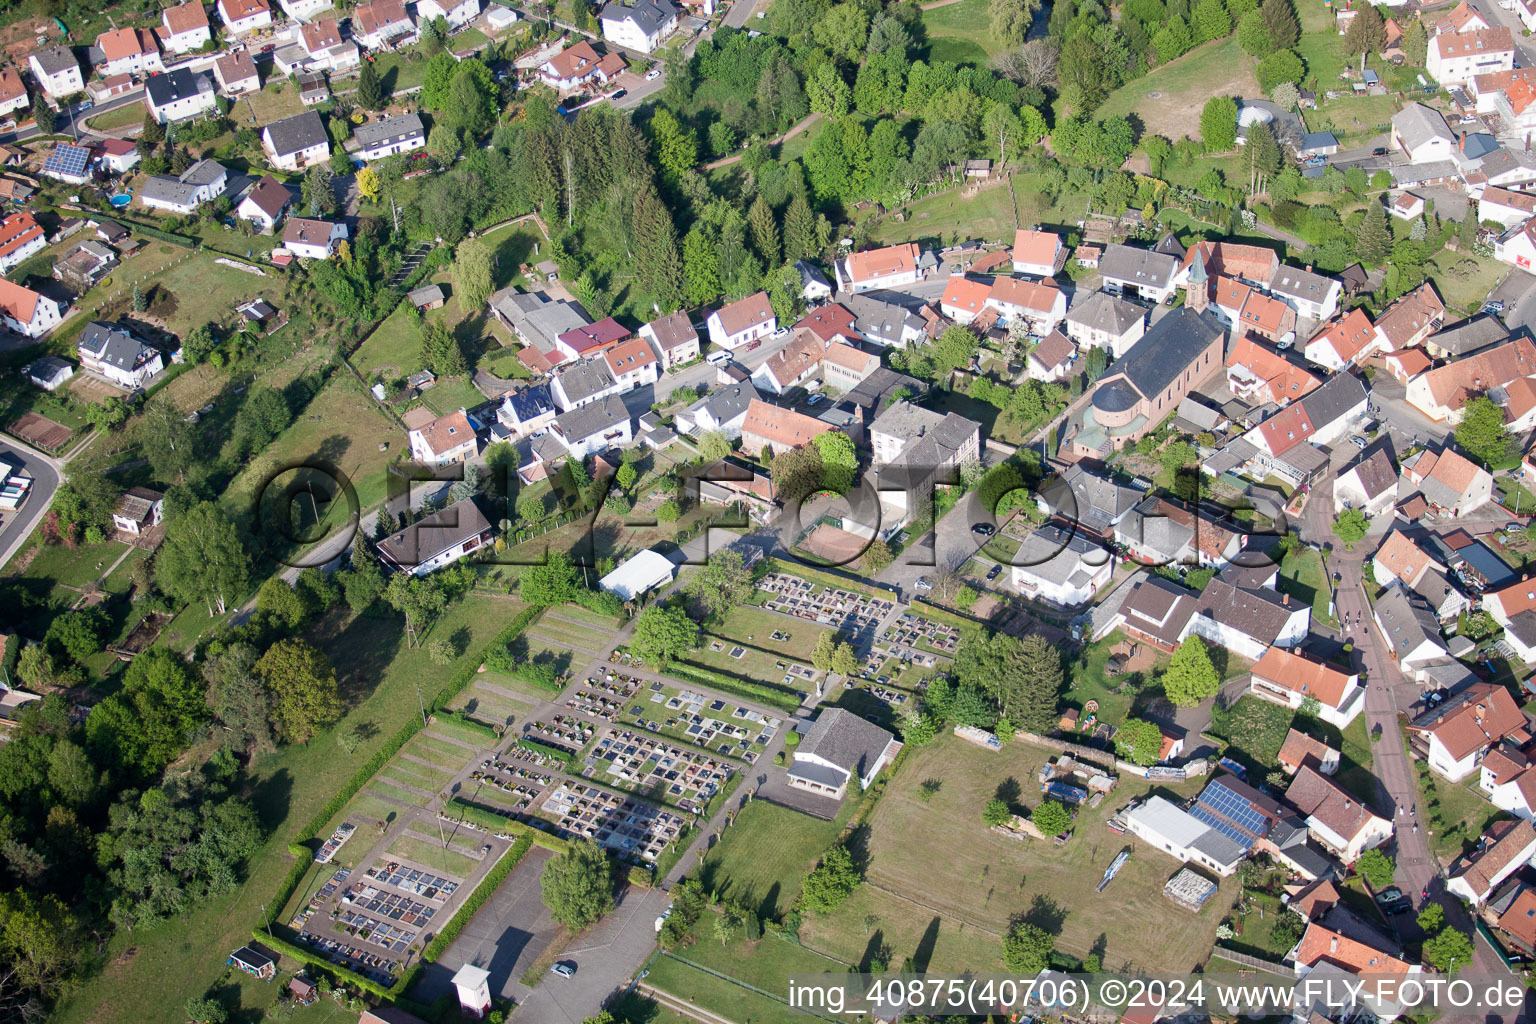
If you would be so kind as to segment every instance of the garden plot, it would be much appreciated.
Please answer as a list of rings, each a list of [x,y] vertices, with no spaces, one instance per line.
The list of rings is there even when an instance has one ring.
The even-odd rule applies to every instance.
[[[781,727],[782,719],[688,689],[671,687],[654,682],[623,710],[623,723],[644,729],[659,736],[714,750],[722,755],[750,760],[760,753]]]
[[[542,810],[555,822],[560,834],[570,838],[589,838],[632,860],[650,863],[680,833],[684,825],[684,818],[676,812],[630,796],[623,796],[580,782],[562,783],[543,803]]]
[[[738,766],[696,750],[675,746],[650,735],[619,729],[604,735],[587,758],[583,776],[612,784],[618,788],[636,792],[664,801],[686,811],[699,810],[737,772]]]

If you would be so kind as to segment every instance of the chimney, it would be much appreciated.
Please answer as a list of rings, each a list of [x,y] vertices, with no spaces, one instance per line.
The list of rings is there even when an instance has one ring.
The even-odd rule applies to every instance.
[[[1336,934],[1331,937],[1330,944],[1330,952],[1335,954],[1338,952],[1339,942],[1338,936]]]
[[[1463,153],[1465,152],[1465,144],[1467,136],[1466,131],[1459,134],[1458,146],[1458,150]]]
[[[1290,594],[1282,594],[1282,602],[1284,606],[1288,607],[1290,602]]]
[[[1313,273],[1313,265],[1306,265],[1304,270],[1308,273]]]

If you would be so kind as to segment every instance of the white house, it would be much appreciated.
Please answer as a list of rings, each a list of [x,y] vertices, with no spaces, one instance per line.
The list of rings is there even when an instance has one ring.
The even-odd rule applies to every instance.
[[[628,3],[611,2],[602,8],[600,19],[604,39],[617,45],[645,53],[652,53],[665,38],[677,29],[679,10],[668,0],[632,0]]]
[[[1477,215],[1479,221],[1493,221],[1508,229],[1524,224],[1536,214],[1536,194],[1509,190],[1490,186],[1485,188],[1478,202]]]
[[[328,260],[334,255],[337,244],[349,237],[346,223],[296,217],[290,217],[284,227],[283,244],[295,257],[324,260]]]
[[[376,160],[422,148],[426,145],[426,132],[419,114],[407,113],[360,125],[353,130],[353,137],[359,144],[354,156],[367,161]]]
[[[867,789],[883,769],[894,760],[903,745],[890,732],[842,708],[828,707],[821,711],[809,732],[794,751],[793,760],[786,770],[790,786],[840,801],[851,782]]]
[[[1367,850],[1377,848],[1387,843],[1393,835],[1393,822],[1376,814],[1362,801],[1309,765],[1303,765],[1297,771],[1285,794],[1285,800],[1305,815],[1309,834],[1343,863],[1352,864]]]
[[[750,404],[760,396],[750,379],[723,387],[699,399],[674,417],[674,427],[678,432],[697,436],[711,432],[719,432],[729,440],[740,438]]]
[[[403,0],[374,0],[368,3],[358,4],[353,10],[351,18],[352,37],[357,42],[371,50],[384,49],[397,40],[404,42],[415,37],[417,29],[405,7]]]
[[[188,2],[172,7],[165,8],[162,12],[163,31],[160,35],[165,49],[173,53],[185,53],[200,49],[212,39],[210,22],[200,0],[188,0]]]
[[[1271,646],[1254,665],[1251,672],[1249,692],[1297,710],[1309,700],[1316,700],[1319,718],[1341,729],[1345,728],[1363,711],[1365,694],[1357,673],[1350,673],[1284,648]]]
[[[1129,809],[1122,814],[1126,832],[1185,863],[1196,862],[1221,877],[1231,876],[1246,856],[1247,850],[1180,806],[1161,796],[1155,795]]]
[[[294,199],[289,189],[269,173],[263,176],[244,196],[234,211],[238,218],[250,221],[263,233],[271,233],[282,219]]]
[[[96,372],[118,386],[128,390],[140,389],[155,375],[163,369],[163,360],[159,351],[145,344],[129,332],[119,327],[99,322],[92,322],[87,325],[80,335],[77,348],[82,367]]]
[[[417,16],[420,21],[424,22],[441,17],[454,29],[462,28],[479,15],[482,6],[480,0],[420,0],[417,4]]]
[[[407,572],[420,576],[452,563],[490,543],[495,538],[491,525],[473,498],[467,498],[430,515],[377,543],[381,563],[390,570]]]
[[[1427,75],[1442,85],[1464,84],[1476,75],[1509,70],[1514,66],[1514,44],[1511,31],[1504,26],[1453,33],[1441,33],[1430,38],[1425,65]]]
[[[555,417],[550,430],[572,457],[581,458],[611,448],[623,448],[633,441],[632,420],[621,399],[613,394],[600,400],[562,413]]]
[[[1391,118],[1392,143],[1406,155],[1412,164],[1425,164],[1452,160],[1457,150],[1457,140],[1440,112],[1421,103],[1416,102],[1408,104]]]
[[[306,63],[309,70],[329,70],[335,72],[343,72],[359,66],[361,59],[361,53],[356,43],[342,37],[336,17],[326,17],[304,24],[300,30],[300,41],[310,59]]]
[[[69,381],[74,376],[74,368],[67,360],[52,356],[44,356],[21,368],[31,383],[38,388],[51,392],[55,391]],[[0,467],[0,474],[5,471]]]
[[[1269,281],[1269,295],[1284,302],[1296,311],[1298,317],[1320,322],[1328,320],[1336,314],[1343,287],[1341,282],[1335,278],[1280,264]]]
[[[508,430],[513,437],[524,437],[545,429],[553,423],[556,416],[556,409],[548,384],[535,384],[518,390],[509,392],[505,395],[497,413],[497,421]]]
[[[289,18],[302,22],[313,18],[320,13],[333,7],[333,0],[279,0],[279,5]]]
[[[213,72],[221,92],[225,95],[232,97],[261,90],[261,80],[254,61],[246,49],[223,55],[215,60]]]
[[[201,204],[216,199],[225,192],[228,182],[228,170],[216,161],[205,159],[195,163],[178,177],[159,175],[148,177],[139,188],[138,198],[143,205],[183,215],[192,212]]]
[[[29,55],[28,62],[35,80],[47,96],[53,99],[62,99],[84,90],[84,80],[81,68],[70,47],[61,45],[35,51]]]
[[[680,311],[659,318],[641,326],[638,333],[650,343],[660,358],[662,369],[666,370],[697,358],[700,353],[699,336],[694,329],[686,312]]]
[[[61,320],[62,310],[57,302],[32,290],[0,278],[0,320],[13,331],[30,338],[38,338],[58,324]]]
[[[263,148],[272,164],[280,170],[294,172],[302,170],[313,164],[328,162],[330,153],[330,138],[319,115],[312,110],[266,125],[262,136]]]
[[[1105,290],[1115,295],[1141,299],[1153,304],[1160,304],[1172,296],[1176,287],[1175,281],[1180,268],[1180,259],[1170,254],[1118,244],[1109,244],[1099,258],[1098,268]]]
[[[1509,736],[1518,735],[1529,727],[1526,717],[1506,687],[1493,683],[1471,682],[1451,694],[1440,704],[1408,723],[1412,745],[1423,752],[1431,770],[1452,782],[1458,782],[1478,768],[1487,753]]]
[[[1536,828],[1527,820],[1497,822],[1489,826],[1480,840],[1480,846],[1473,854],[1461,858],[1448,872],[1447,891],[1477,906],[1486,902],[1503,882],[1529,863],[1536,854]]]
[[[832,263],[839,291],[855,293],[879,289],[893,289],[916,283],[922,277],[919,268],[920,252],[916,243],[906,243],[855,253]]]
[[[137,537],[163,522],[164,493],[140,486],[134,486],[125,491],[120,497],[112,515],[113,525],[118,532]]]
[[[1399,582],[1387,587],[1378,598],[1372,610],[1372,617],[1392,656],[1404,671],[1411,674],[1420,668],[1440,661],[1448,656],[1436,614],[1426,601],[1407,589]]]
[[[1452,449],[1446,448],[1438,453],[1427,449],[1403,465],[1405,479],[1418,486],[1421,494],[1433,509],[1454,518],[1473,512],[1492,501],[1493,482],[1492,475]]]
[[[761,291],[726,305],[710,313],[706,321],[711,342],[719,347],[734,350],[749,342],[766,337],[777,329],[777,321],[766,291]]]
[[[1271,647],[1289,648],[1298,646],[1306,637],[1310,626],[1311,608],[1309,603],[1295,600],[1264,587],[1236,586],[1219,577],[1210,581],[1200,596],[1197,609],[1186,630],[1244,658],[1256,661]]]
[[[1112,361],[1121,358],[1146,332],[1147,308],[1105,292],[1096,291],[1085,294],[1079,292],[1066,317],[1065,334],[1080,346],[1106,349]]]
[[[1367,457],[1357,460],[1339,473],[1334,486],[1334,502],[1336,513],[1348,508],[1359,508],[1371,517],[1382,515],[1395,505],[1398,497],[1398,473],[1384,448],[1378,448]]]
[[[604,350],[601,356],[615,382],[620,395],[644,386],[654,384],[660,377],[660,363],[647,340],[637,336],[626,340]]]
[[[1065,264],[1066,248],[1060,235],[1050,232],[1028,229],[1017,229],[1011,253],[1013,273],[1043,278],[1051,277]]]
[[[986,308],[992,290],[990,284],[955,274],[950,278],[940,299],[940,312],[957,324],[966,325],[976,319]]]
[[[463,408],[454,412],[437,418],[419,428],[411,430],[408,435],[413,458],[425,465],[446,465],[467,460],[478,455],[478,444],[475,432]]]
[[[0,273],[7,273],[23,261],[47,246],[46,234],[30,212],[17,212],[0,219]]]
[[[230,34],[235,35],[244,34],[268,27],[274,22],[269,0],[218,0],[217,9],[221,20]]]
[[[31,103],[26,86],[17,70],[12,67],[0,68],[0,116],[8,116],[29,108]]]
[[[169,72],[150,77],[145,84],[145,106],[151,116],[161,124],[202,116],[216,107],[217,93],[213,75],[206,71],[194,72],[184,66]]]
[[[1075,532],[1053,525],[1047,525],[1032,532],[1020,546],[1012,561],[1012,585],[1022,596],[1059,608],[1079,608],[1091,602],[1098,591],[1109,583],[1113,574],[1114,560],[1107,550]]]
[[[802,289],[802,298],[809,303],[819,302],[830,298],[833,293],[832,285],[818,267],[807,260],[796,260],[794,266],[800,277]]]
[[[1381,345],[1374,325],[1363,309],[1355,309],[1344,317],[1324,327],[1306,343],[1303,352],[1307,361],[1324,368],[1337,371],[1362,360]]]
[[[604,85],[614,79],[626,66],[622,58],[616,53],[599,54],[589,41],[584,39],[557,54],[540,66],[538,74],[541,81],[562,94]]]
[[[97,37],[96,45],[103,53],[103,63],[96,70],[104,76],[123,74],[145,74],[164,70],[154,33],[146,29],[125,28],[109,31]]]
[[[561,412],[569,411],[619,393],[619,387],[605,361],[599,357],[566,367],[553,377],[550,387],[551,393],[557,407]]]
[[[627,602],[669,583],[676,577],[677,567],[671,559],[653,549],[644,549],[617,566],[614,570],[599,580],[599,588],[612,594]]]
[[[1067,296],[1052,283],[1030,281],[1018,278],[998,276],[994,278],[985,306],[997,310],[1000,320],[1010,323],[1020,321],[1028,325],[1030,332],[1036,335],[1044,335],[1055,329],[1067,315]]]
[[[1070,339],[1059,330],[1053,329],[1030,350],[1025,360],[1026,372],[1030,378],[1043,381],[1056,381],[1065,379],[1073,373],[1077,358],[1077,348]]]
[[[1424,200],[1411,192],[1403,191],[1390,201],[1388,205],[1388,212],[1395,218],[1406,221],[1412,221],[1422,216],[1426,208],[1426,204]]]

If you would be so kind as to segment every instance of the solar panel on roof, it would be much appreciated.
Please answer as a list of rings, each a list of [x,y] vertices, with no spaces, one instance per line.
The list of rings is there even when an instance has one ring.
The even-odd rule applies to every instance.
[[[1248,849],[1264,832],[1265,816],[1257,810],[1244,798],[1220,782],[1212,782],[1201,794],[1190,813],[1199,820]]]
[[[53,151],[45,163],[45,169],[62,173],[76,175],[83,174],[89,161],[90,152],[84,148],[67,145],[58,145]]]

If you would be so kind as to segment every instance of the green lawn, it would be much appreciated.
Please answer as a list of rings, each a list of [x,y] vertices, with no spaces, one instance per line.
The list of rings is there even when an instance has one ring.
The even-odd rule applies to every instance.
[[[438,415],[442,416],[462,408],[468,409],[485,402],[487,398],[473,384],[470,377],[465,375],[440,378],[433,387],[422,393],[422,401]]]
[[[1198,136],[1200,114],[1207,99],[1213,96],[1256,96],[1260,91],[1252,70],[1256,60],[1243,52],[1234,35],[1201,46],[1180,58],[1128,83],[1111,93],[1093,115],[1098,118],[1135,114],[1143,123],[1145,134],[1157,134],[1173,139]]]
[[[1343,38],[1337,33],[1333,9],[1320,3],[1303,3],[1296,6],[1303,34],[1296,48],[1305,63],[1309,83],[1313,83],[1320,94],[1336,86],[1340,74],[1352,61],[1343,51]]]
[[[289,745],[259,759],[245,795],[258,813],[267,842],[251,857],[246,880],[226,895],[197,904],[184,916],[116,935],[103,955],[104,969],[89,979],[59,1009],[53,1019],[64,1024],[137,1024],[142,1021],[183,1020],[186,1000],[225,980],[227,953],[250,940],[250,931],[293,862],[286,845],[347,779],[417,713],[416,687],[434,691],[464,664],[478,657],[487,641],[520,610],[516,602],[472,596],[446,610],[431,636],[460,636],[466,653],[449,666],[435,666],[423,646],[406,650],[398,615],[329,616],[307,632],[308,638],[323,650],[349,652],[338,664],[341,692],[349,710],[337,727],[306,745]],[[240,1005],[259,1014],[278,995],[278,985],[241,982]],[[372,737],[349,753],[334,740],[337,732],[366,725]],[[340,814],[325,826],[327,830],[344,819]]]
[[[990,28],[987,0],[961,0],[961,2],[923,12],[922,20],[929,42],[927,57],[929,63],[942,60],[963,64],[976,64],[985,66],[990,56],[1008,47],[995,40]]]
[[[445,849],[438,843],[426,841],[406,834],[389,846],[389,853],[409,860],[418,865],[438,870],[461,879],[468,878],[478,866],[478,859],[458,852],[451,848]]]
[[[836,821],[828,822],[764,800],[754,800],[740,811],[720,842],[708,853],[698,873],[706,891],[717,891],[725,898],[755,905],[762,916],[775,918],[785,913],[798,894],[804,878],[824,851],[833,844],[858,801],[846,800]]]
[[[72,548],[59,544],[51,545],[43,544],[39,535],[35,533],[26,546],[7,566],[5,575],[48,581],[65,586],[83,588],[94,582],[128,549],[128,545],[111,540],[96,544],[81,544]],[[16,564],[27,558],[27,552],[37,550],[24,571],[15,571]]]
[[[537,262],[544,257],[534,254],[535,246],[547,254],[548,246],[536,226],[531,221],[516,225],[510,225],[479,236],[481,241],[492,249],[495,262],[493,274],[495,287],[499,289],[508,286],[527,287],[527,281],[519,274],[519,267],[525,263]]]
[[[906,209],[906,223],[897,222],[892,216],[882,219],[871,232],[872,243],[888,244],[915,237],[936,238],[946,245],[958,238],[975,238],[985,241],[1011,241],[1017,228],[1011,196],[1007,186],[993,186],[979,191],[975,196],[967,197],[958,189],[940,192],[911,203]],[[812,131],[827,130],[823,124]]]
[[[688,1003],[724,1017],[735,1024],[773,1024],[787,1019],[790,1012],[784,1003],[745,988],[727,979],[723,979],[668,955],[663,955],[651,964],[645,983]],[[778,987],[784,987],[782,979]]]
[[[1124,675],[1112,677],[1105,674],[1106,664],[1115,646],[1127,639],[1123,631],[1116,630],[1101,640],[1088,646],[1083,652],[1082,662],[1068,667],[1069,682],[1065,703],[1081,709],[1088,700],[1097,700],[1099,704],[1099,719],[1113,725],[1121,724],[1130,712],[1135,698],[1134,692],[1114,692],[1126,682]]]
[[[850,966],[773,935],[764,935],[760,941],[748,944],[740,934],[725,943],[714,937],[712,913],[705,912],[689,937],[675,950],[665,953],[652,963],[646,982],[658,989],[736,1022],[785,1020],[793,1016],[787,1005],[787,979],[792,975],[845,974]]]
[[[1282,594],[1287,594],[1304,603],[1311,605],[1314,619],[1334,625],[1335,621],[1329,613],[1331,591],[1329,587],[1320,553],[1309,547],[1302,546],[1285,556],[1280,564],[1277,588]]]
[[[387,379],[406,377],[422,368],[421,349],[421,326],[408,314],[408,304],[402,303],[373,331],[351,356],[352,363],[363,376],[371,382],[377,373]]]
[[[1218,731],[1216,724],[1212,724],[1212,731],[1228,740],[1231,745],[1226,754],[1250,766],[1258,766],[1260,776],[1278,765],[1278,754],[1295,716],[1292,709],[1262,699],[1251,694],[1242,696],[1230,709],[1225,727]]]
[[[93,130],[106,133],[140,124],[143,120],[146,112],[143,103],[129,103],[108,112],[87,119],[86,126]]]
[[[1468,253],[1459,253],[1443,250],[1432,257],[1426,267],[1426,273],[1434,283],[1448,310],[1471,314],[1477,311],[1492,290],[1509,272],[1509,268],[1491,259]]]
[[[1494,807],[1477,788],[1476,776],[1462,783],[1452,783],[1429,772],[1428,780],[1417,770],[1423,762],[1416,762],[1414,770],[1424,796],[1425,824],[1431,833],[1430,840],[1432,851],[1445,863],[1472,849],[1493,822],[1509,815]]]

